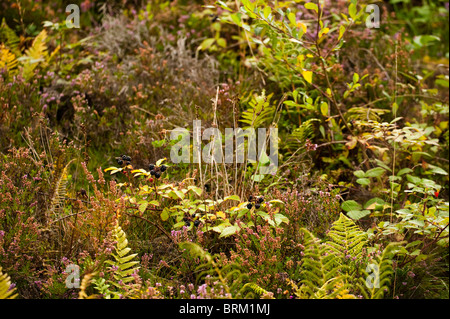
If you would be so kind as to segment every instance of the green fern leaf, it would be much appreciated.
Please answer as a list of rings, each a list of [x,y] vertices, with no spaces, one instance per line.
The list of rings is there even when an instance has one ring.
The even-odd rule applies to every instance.
[[[393,258],[397,248],[397,247],[403,243],[391,243],[385,248],[380,256],[375,258],[371,263],[369,267],[362,271],[363,275],[360,278],[358,285],[365,299],[382,299],[389,291],[394,273],[393,264]]]
[[[363,107],[353,107],[348,110],[345,115],[346,120],[349,121],[353,120],[358,121],[358,120],[363,121],[368,121],[370,120],[379,122],[381,120],[380,115],[390,112],[390,110],[382,109],[371,109]]]
[[[257,285],[253,283],[246,283],[243,288],[246,289],[248,289],[257,294],[260,296],[263,295],[268,295],[269,293],[269,292]]]
[[[332,240],[327,242],[329,249],[336,254],[336,256],[342,260],[345,260],[348,255],[359,260],[361,257],[363,248],[367,242],[367,235],[355,224],[353,220],[347,217],[341,213],[339,219],[333,223],[328,235]]]
[[[304,299],[329,297],[330,293],[336,285],[336,282],[343,279],[337,274],[341,267],[335,262],[336,257],[333,252],[328,252],[325,247],[311,232],[303,228],[300,230],[304,237],[305,249],[301,270],[302,276],[301,285],[297,291],[297,297]]]
[[[313,140],[315,136],[315,132],[314,122],[318,122],[320,120],[316,119],[310,119],[302,123],[300,127],[296,128],[288,138],[287,140],[287,144],[288,148],[295,149],[297,149],[303,147],[308,139]]]
[[[270,101],[273,95],[273,93],[266,97],[264,89],[260,95],[252,95],[249,97],[250,101],[248,102],[249,108],[243,112],[241,122],[248,125],[247,127],[244,127],[244,129],[249,127],[256,128],[262,127],[270,121],[272,121],[275,110],[275,106]]]
[[[15,56],[17,57],[21,56],[21,52],[19,48],[20,43],[20,39],[16,34],[6,23],[5,18],[3,18],[2,23],[0,27],[0,42],[4,43]]]
[[[111,283],[120,289],[119,281],[126,283],[133,281],[134,279],[131,275],[140,268],[138,267],[134,267],[140,263],[132,260],[138,255],[136,254],[129,254],[131,250],[128,246],[128,241],[125,233],[119,225],[117,224],[114,230],[114,237],[116,242],[115,253],[113,253],[114,260],[110,260],[104,261],[108,264],[111,265],[110,270],[114,267],[114,271],[113,276],[116,281]]]

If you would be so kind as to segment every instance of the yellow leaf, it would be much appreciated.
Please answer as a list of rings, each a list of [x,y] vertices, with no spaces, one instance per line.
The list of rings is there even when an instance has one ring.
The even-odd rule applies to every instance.
[[[308,83],[312,83],[312,71],[304,71],[303,70],[302,75],[304,78]]]
[[[220,211],[216,213],[217,217],[219,217],[223,219],[226,219],[226,214],[222,211]]]
[[[297,27],[301,29],[302,29],[303,33],[306,33],[307,31],[307,26],[301,22],[299,22],[301,21],[297,22]]]

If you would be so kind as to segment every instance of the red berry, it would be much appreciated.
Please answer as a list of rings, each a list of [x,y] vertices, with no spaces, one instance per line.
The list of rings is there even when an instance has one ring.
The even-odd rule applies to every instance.
[[[148,177],[148,180],[151,184],[154,180],[154,179],[150,177],[149,179]]]
[[[434,193],[434,194],[436,198],[439,196],[439,190]]]

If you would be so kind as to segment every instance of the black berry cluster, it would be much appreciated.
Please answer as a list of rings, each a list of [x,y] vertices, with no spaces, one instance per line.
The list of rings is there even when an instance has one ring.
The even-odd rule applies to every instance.
[[[196,227],[198,227],[200,224],[201,223],[199,219],[193,220],[196,218],[196,214],[194,213],[190,216],[186,216],[183,218],[183,222],[184,220],[186,226],[189,227],[191,225],[191,221],[194,220],[194,225]]]
[[[150,174],[156,178],[158,178],[157,179],[161,177],[161,174],[167,170],[167,167],[165,165],[157,166],[154,164],[149,164]]]
[[[119,166],[120,164],[121,166],[125,164],[126,165],[130,165],[131,163],[131,157],[130,157],[127,155],[122,155],[121,157],[117,157],[116,160]]]
[[[249,209],[251,209],[253,206],[252,202],[254,202],[255,208],[258,209],[261,207],[261,203],[264,201],[264,197],[262,196],[256,197],[252,195],[250,195],[248,199],[249,204],[248,202],[247,207]]]

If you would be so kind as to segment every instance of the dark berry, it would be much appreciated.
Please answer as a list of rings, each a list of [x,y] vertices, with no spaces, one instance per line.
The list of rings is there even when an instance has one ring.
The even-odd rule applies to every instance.
[[[256,209],[259,209],[260,208],[260,204],[258,203],[256,203],[255,206]]]
[[[122,157],[120,157],[124,160],[127,160],[127,155],[122,155]]]
[[[190,222],[188,221],[186,221],[185,224],[185,226],[189,227],[190,226]]]
[[[117,160],[118,165],[123,165],[123,161],[120,159]]]
[[[164,165],[163,164],[160,168],[161,172],[167,171],[165,170],[168,168]]]
[[[161,174],[160,172],[155,172],[155,176],[157,179],[160,178]]]
[[[251,209],[252,208],[252,204],[250,203],[248,203],[247,206],[248,209]]]
[[[264,201],[264,197],[262,195],[260,198],[259,196],[258,202],[261,203]]]
[[[151,175],[155,175],[155,171],[153,170],[151,170],[150,173]]]
[[[131,165],[131,162],[129,161],[126,162],[127,165]]]
[[[186,216],[185,218],[184,216],[183,221],[188,222],[189,220]]]
[[[249,202],[252,201],[253,197],[251,194],[248,199]]]
[[[195,218],[196,216],[196,214],[194,212],[191,216],[193,217],[191,218]]]
[[[150,170],[154,170],[155,166],[154,164],[149,164],[149,168]]]
[[[199,220],[195,220],[194,223],[194,224],[196,227],[199,226],[200,222]]]

